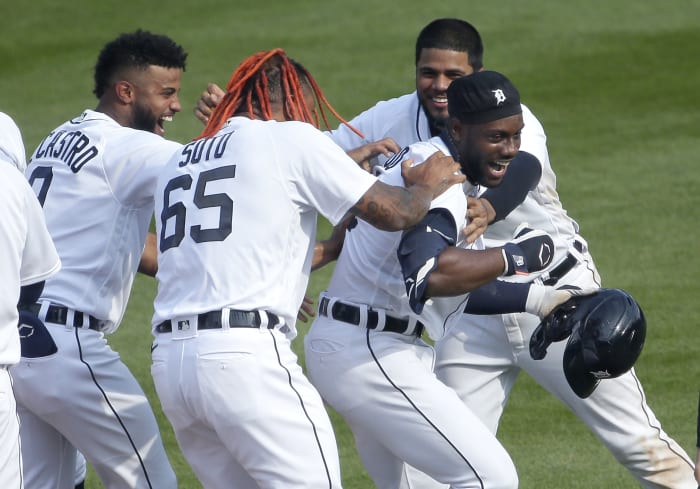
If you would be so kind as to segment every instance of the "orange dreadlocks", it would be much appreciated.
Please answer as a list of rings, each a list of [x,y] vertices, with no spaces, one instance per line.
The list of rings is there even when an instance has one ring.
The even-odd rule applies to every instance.
[[[226,87],[226,94],[211,114],[208,122],[199,138],[210,137],[217,133],[227,119],[238,113],[247,112],[249,116],[267,120],[273,119],[271,107],[272,103],[282,103],[285,119],[310,123],[319,128],[320,124],[319,115],[326,127],[330,130],[324,106],[339,120],[364,140],[363,134],[351,126],[339,115],[326,99],[317,83],[311,75],[303,66],[289,58],[281,48],[268,51],[261,51],[244,60],[233,73]],[[305,85],[310,87],[316,100],[316,106],[311,110],[306,102],[303,89]]]

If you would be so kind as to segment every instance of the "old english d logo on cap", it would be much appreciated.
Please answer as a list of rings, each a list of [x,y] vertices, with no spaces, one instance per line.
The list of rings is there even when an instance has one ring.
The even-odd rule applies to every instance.
[[[506,97],[502,89],[495,89],[497,90],[492,90],[493,95],[494,94],[496,101],[496,105],[498,106],[502,104],[502,103],[506,101]]]
[[[463,76],[452,81],[447,91],[449,117],[456,118],[467,124],[482,124],[522,113],[519,94],[517,90],[509,80],[501,73],[490,71],[479,71],[472,74]]]

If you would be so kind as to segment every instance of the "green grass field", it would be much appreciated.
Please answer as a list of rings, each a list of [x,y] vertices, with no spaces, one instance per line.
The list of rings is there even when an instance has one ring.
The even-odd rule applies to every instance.
[[[247,54],[280,46],[311,70],[335,107],[348,118],[378,101],[412,91],[414,39],[422,26],[436,17],[461,17],[477,25],[485,41],[485,66],[504,72],[518,85],[523,99],[545,126],[552,163],[558,174],[560,197],[588,240],[606,286],[625,288],[642,304],[648,319],[647,343],[637,366],[650,404],[668,432],[693,456],[700,353],[698,306],[700,295],[700,167],[696,161],[700,122],[697,88],[700,77],[700,0],[642,2],[635,0],[466,2],[462,0],[428,2],[270,0],[262,2],[212,0],[157,2],[77,0],[67,3],[38,0],[10,8],[8,4],[0,21],[0,109],[12,115],[23,130],[28,153],[56,125],[97,104],[92,91],[92,69],[100,47],[119,33],[140,27],[168,34],[186,47],[190,56],[181,91],[183,111],[169,127],[169,137],[184,142],[202,130],[190,111],[209,80],[224,85],[233,69]],[[498,435],[518,466],[522,489],[634,488],[638,485],[576,418],[523,375],[512,396]],[[138,276],[124,322],[110,341],[142,383],[161,421],[163,436],[183,489],[201,488],[181,455],[155,395],[150,374],[150,320],[156,281]],[[332,412],[341,451],[344,482],[347,489],[372,487],[358,460],[346,426]],[[314,295],[325,288],[332,266],[313,274],[309,292]],[[92,489],[102,487],[91,471],[87,484]],[[320,233],[330,231],[324,221]]]

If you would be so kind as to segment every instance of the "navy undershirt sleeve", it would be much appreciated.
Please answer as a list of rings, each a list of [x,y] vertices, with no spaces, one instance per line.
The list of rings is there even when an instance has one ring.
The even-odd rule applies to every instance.
[[[464,312],[470,314],[484,315],[501,314],[524,312],[530,285],[529,283],[515,283],[495,280],[471,292],[468,297]]]
[[[489,201],[496,212],[494,222],[504,219],[507,215],[523,202],[526,197],[528,192],[536,187],[541,177],[542,171],[542,167],[538,159],[530,153],[520,151],[511,162],[500,185],[486,190],[481,197]]]
[[[397,256],[403,275],[410,307],[417,314],[421,314],[426,298],[425,293],[428,283],[428,277],[437,266],[437,258],[446,247],[455,245],[457,237],[456,223],[452,215],[447,209],[435,208],[430,210],[421,222],[403,234],[397,250]]]
[[[45,281],[41,281],[30,285],[20,287],[20,295],[18,305],[18,307],[23,308],[27,306],[36,302],[39,298],[44,287]]]

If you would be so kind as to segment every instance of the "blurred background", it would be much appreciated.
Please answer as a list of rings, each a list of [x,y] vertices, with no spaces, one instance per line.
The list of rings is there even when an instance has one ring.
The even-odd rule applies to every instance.
[[[700,122],[700,0],[641,2],[634,0],[563,2],[551,0],[480,2],[445,0],[440,2],[398,1],[224,1],[212,0],[156,2],[75,0],[69,3],[38,0],[19,6],[4,0],[0,24],[0,109],[13,117],[22,130],[28,155],[51,129],[97,103],[92,91],[93,67],[101,47],[120,33],[141,28],[171,36],[190,53],[180,95],[184,110],[167,127],[167,137],[185,143],[203,129],[191,110],[209,81],[224,86],[237,63],[255,51],[280,47],[310,70],[335,108],[348,119],[377,102],[413,91],[415,38],[422,27],[437,17],[459,17],[478,27],[485,43],[485,67],[503,72],[519,87],[523,99],[545,127],[561,200],[587,239],[606,286],[624,288],[640,302],[648,318],[647,344],[636,367],[650,404],[666,429],[690,454],[694,454],[697,390],[700,378],[698,328],[700,213],[700,165],[696,162]],[[634,488],[638,485],[576,418],[524,375],[514,391],[498,434],[518,467],[522,488]],[[153,403],[182,488],[201,488],[182,457],[154,393],[150,373],[150,321],[156,280],[139,276],[123,324],[109,340],[138,377]],[[332,412],[340,447],[345,488],[371,487],[354,450],[353,441],[342,421]],[[325,287],[333,265],[314,273],[308,293],[314,298]],[[102,487],[90,471],[87,488]],[[321,222],[319,238],[331,231],[325,221]]]

